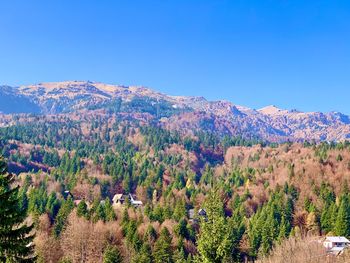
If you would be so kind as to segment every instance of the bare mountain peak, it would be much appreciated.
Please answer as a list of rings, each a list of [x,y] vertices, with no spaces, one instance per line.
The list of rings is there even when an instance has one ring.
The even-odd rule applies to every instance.
[[[258,112],[263,113],[261,114],[272,115],[283,113],[288,113],[288,110],[284,110],[279,108],[274,105],[271,105],[267,106],[258,110]]]

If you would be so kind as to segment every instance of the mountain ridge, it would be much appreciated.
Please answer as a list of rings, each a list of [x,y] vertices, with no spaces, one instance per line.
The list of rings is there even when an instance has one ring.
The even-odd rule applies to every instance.
[[[207,131],[215,133],[221,136],[228,135],[238,135],[246,137],[254,137],[270,141],[303,141],[307,140],[326,141],[338,141],[350,138],[350,119],[347,115],[337,112],[324,113],[320,112],[303,112],[295,110],[285,110],[272,105],[256,110],[224,100],[209,101],[203,97],[188,96],[172,96],[141,86],[128,86],[107,84],[99,82],[83,81],[65,81],[61,82],[50,82],[16,87],[0,86],[0,97],[3,101],[0,105],[0,112],[9,114],[18,113],[65,114],[80,111],[112,110],[114,113],[127,112],[129,117],[136,113],[150,115],[157,123],[165,128],[186,131],[190,133],[196,131]]]

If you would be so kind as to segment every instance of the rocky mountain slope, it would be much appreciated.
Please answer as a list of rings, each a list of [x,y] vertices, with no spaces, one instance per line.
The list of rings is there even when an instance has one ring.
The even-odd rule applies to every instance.
[[[17,87],[0,86],[0,111],[7,114],[16,113],[64,114],[74,112],[103,111],[119,115],[127,113],[128,118],[147,116],[147,120],[151,120],[169,129],[175,129],[187,132],[198,130],[213,132],[219,135],[240,135],[246,137],[255,137],[270,141],[287,141],[320,140],[335,141],[350,139],[350,117],[337,112],[324,113],[318,112],[301,112],[294,110],[283,110],[273,106],[269,106],[262,109],[256,110],[236,105],[226,101],[208,101],[202,97],[169,96],[144,87],[109,85],[109,84],[81,81],[65,81],[67,82],[43,83],[34,85]]]

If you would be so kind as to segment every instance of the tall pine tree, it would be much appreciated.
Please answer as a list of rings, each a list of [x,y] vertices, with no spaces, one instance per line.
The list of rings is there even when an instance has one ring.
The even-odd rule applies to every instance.
[[[350,237],[350,203],[349,205],[350,200],[348,199],[350,199],[348,195],[344,195],[341,200],[335,225],[335,233],[340,236]]]
[[[14,182],[14,175],[7,173],[7,166],[3,158],[0,158],[0,262],[33,262],[34,260],[33,251],[34,247],[32,243],[33,237],[31,233],[33,227],[25,225],[24,221],[26,217],[26,211],[18,205],[20,203],[18,194],[19,188],[18,187],[11,188],[11,186]]]
[[[197,242],[198,246],[198,250],[199,254],[196,262],[211,263],[218,263],[222,262],[230,257],[230,252],[232,248],[232,244],[230,241],[230,233],[226,219],[224,213],[224,206],[219,194],[217,191],[211,191],[206,201],[205,206],[207,217],[201,221],[200,227],[200,231]]]
[[[167,228],[165,227],[164,227],[161,232],[160,236],[156,242],[154,248],[153,254],[155,263],[171,263],[173,262],[172,257],[172,253],[171,242],[172,238]]]

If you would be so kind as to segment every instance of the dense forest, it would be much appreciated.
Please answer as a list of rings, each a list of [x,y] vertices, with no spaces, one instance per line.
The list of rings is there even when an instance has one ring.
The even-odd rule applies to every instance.
[[[35,237],[33,241],[37,262],[163,262],[242,262],[246,261],[281,262],[272,258],[277,251],[293,239],[297,242],[330,234],[350,237],[350,143],[345,141],[336,143],[267,143],[254,138],[220,137],[210,133],[198,132],[183,134],[133,120],[111,118],[101,115],[85,116],[81,119],[60,115],[47,117],[32,115],[25,118],[18,116],[14,124],[0,128],[0,153],[6,160],[9,172],[15,175],[15,185],[19,185],[17,196],[19,207],[25,211],[28,224],[32,224]],[[117,195],[126,197],[123,203],[117,203]],[[142,202],[135,205],[134,199]]]

